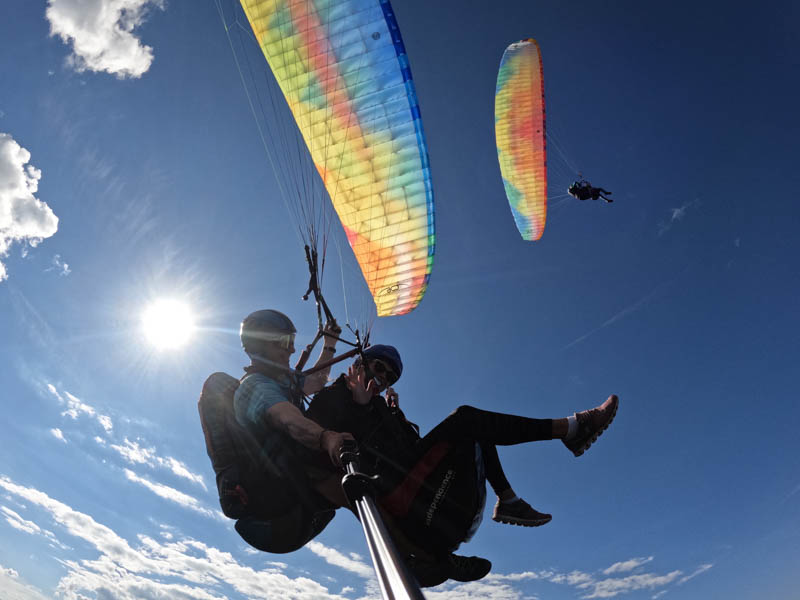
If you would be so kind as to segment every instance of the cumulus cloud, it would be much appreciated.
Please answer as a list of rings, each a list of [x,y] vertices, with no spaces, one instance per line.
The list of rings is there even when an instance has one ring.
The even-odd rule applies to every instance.
[[[55,595],[65,600],[78,600],[82,598],[113,598],[117,600],[133,600],[170,598],[180,600],[220,600],[231,596],[234,591],[245,597],[256,599],[278,598],[311,600],[322,599],[345,600],[340,596],[330,593],[324,586],[305,577],[293,579],[273,570],[257,570],[241,564],[231,554],[191,538],[183,538],[163,543],[145,535],[139,535],[135,542],[131,542],[85,513],[80,512],[37,489],[20,485],[6,477],[0,476],[0,487],[12,495],[37,506],[69,534],[88,543],[95,553],[95,558],[61,560],[67,572],[58,583]],[[45,596],[30,595],[17,598],[39,600]]]
[[[143,24],[150,7],[164,8],[164,0],[49,0],[46,15],[50,25],[50,34],[58,37],[73,50],[68,59],[68,65],[80,72],[87,71],[106,72],[121,78],[138,78],[148,70],[153,60],[153,50],[134,35],[134,30]]]
[[[0,258],[7,256],[11,243],[21,242],[34,246],[57,231],[58,219],[48,205],[35,197],[42,171],[30,164],[30,152],[18,144],[9,133],[0,133]],[[8,277],[5,265],[0,261],[0,282]]]

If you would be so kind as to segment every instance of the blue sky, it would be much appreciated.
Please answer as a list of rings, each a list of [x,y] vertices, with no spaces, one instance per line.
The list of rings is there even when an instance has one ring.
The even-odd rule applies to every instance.
[[[492,575],[475,584],[446,584],[427,592],[427,598],[551,599],[590,598],[792,598],[800,541],[800,454],[796,451],[799,272],[796,192],[798,63],[796,3],[517,2],[395,1],[417,88],[433,171],[437,247],[429,291],[413,314],[376,321],[372,340],[396,345],[404,356],[405,374],[397,386],[404,411],[426,431],[460,404],[539,417],[562,417],[618,394],[622,402],[614,425],[586,455],[576,460],[556,441],[500,449],[501,457],[516,491],[554,519],[539,530],[508,527],[489,520],[460,552],[492,559]],[[6,0],[0,20],[0,401],[4,416],[0,461],[0,587],[7,598],[364,598],[378,595],[359,524],[343,511],[313,544],[287,556],[250,551],[220,512],[195,406],[202,382],[211,371],[242,372],[237,323],[250,311],[271,306],[292,316],[305,343],[317,329],[312,307],[299,301],[307,280],[301,249],[264,154],[214,1]],[[548,122],[551,196],[558,196],[576,170],[614,193],[614,205],[553,199],[543,240],[532,244],[520,240],[504,197],[493,138],[493,92],[499,59],[509,42],[535,37],[543,50]],[[147,305],[168,296],[191,304],[200,327],[189,345],[176,351],[157,351],[144,340],[139,320]],[[325,293],[341,320],[346,311],[340,273],[345,275],[348,314],[359,315],[364,294],[343,247],[344,265],[329,268]]]

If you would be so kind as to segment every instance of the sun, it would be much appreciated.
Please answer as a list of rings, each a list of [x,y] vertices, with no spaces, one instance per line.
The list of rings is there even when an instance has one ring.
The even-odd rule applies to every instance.
[[[142,324],[143,332],[147,340],[158,350],[167,350],[180,348],[190,340],[194,332],[195,327],[191,309],[184,303],[171,299],[159,299],[146,308],[142,316]]]

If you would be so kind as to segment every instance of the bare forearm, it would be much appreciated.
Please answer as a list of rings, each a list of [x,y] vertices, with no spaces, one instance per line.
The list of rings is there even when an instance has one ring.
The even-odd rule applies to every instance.
[[[320,441],[323,428],[314,422],[304,418],[303,421],[291,421],[285,424],[285,430],[292,439],[309,448],[315,449],[320,449]]]
[[[330,365],[320,371],[311,375],[306,378],[303,388],[305,394],[310,395],[315,393],[324,387],[327,382],[331,369]],[[319,357],[314,366],[316,368],[331,360],[335,354],[335,347],[326,344],[321,351]]]
[[[281,403],[272,407],[267,414],[267,418],[270,425],[288,434],[292,439],[305,446],[314,449],[319,449],[320,445],[320,437],[323,430],[321,426],[307,418],[295,407],[288,403]]]

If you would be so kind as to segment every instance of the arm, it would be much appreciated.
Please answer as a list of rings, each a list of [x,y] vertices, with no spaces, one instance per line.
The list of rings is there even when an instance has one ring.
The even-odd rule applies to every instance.
[[[280,402],[269,408],[265,416],[268,425],[276,429],[286,432],[292,439],[309,448],[326,452],[334,465],[341,466],[340,453],[342,444],[345,439],[353,439],[353,435],[324,429],[319,425],[304,416],[298,408],[288,402]]]
[[[334,322],[327,322],[323,330],[323,346],[320,351],[319,357],[314,366],[315,368],[332,359],[335,354],[335,347],[342,329]],[[326,384],[331,370],[330,366],[322,370],[307,377],[303,385],[303,392],[307,395],[312,395],[322,389]]]

